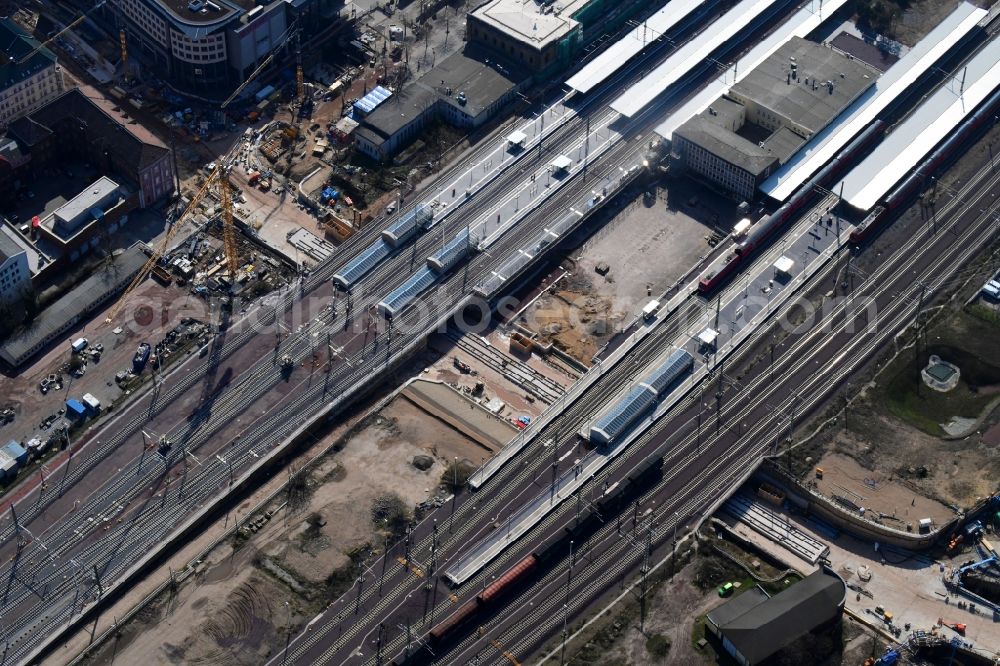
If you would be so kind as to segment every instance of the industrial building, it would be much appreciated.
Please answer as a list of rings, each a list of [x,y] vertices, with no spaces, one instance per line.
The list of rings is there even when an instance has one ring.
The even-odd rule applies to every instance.
[[[379,162],[390,158],[415,139],[426,125],[439,118],[457,127],[473,129],[485,123],[514,98],[529,75],[520,68],[491,56],[476,46],[467,46],[464,51],[451,55],[414,82],[388,97],[384,97],[369,110],[367,105],[361,111],[365,114],[354,131],[355,148]]]
[[[65,88],[62,69],[58,64],[56,56],[47,48],[39,48],[40,44],[10,18],[2,18],[0,22],[0,128],[4,128],[17,118],[35,110],[63,92]]]
[[[877,73],[866,65],[826,46],[794,36],[742,79],[730,88],[728,94],[674,130],[671,152],[673,166],[693,173],[739,198],[752,200],[759,185],[781,164],[787,161],[810,138],[821,131],[876,82]]]
[[[974,34],[980,21],[987,15],[986,11],[964,1],[950,14],[941,21],[922,39],[878,77],[873,87],[860,97],[833,123],[817,134],[789,160],[778,168],[761,186],[761,192],[775,201],[784,202],[796,191],[888,108],[910,92],[924,75],[932,71],[947,54]]]
[[[725,651],[741,666],[753,666],[761,663],[789,644],[815,630],[839,621],[844,607],[847,589],[843,580],[833,570],[823,567],[771,598],[759,587],[751,588],[706,615],[705,629],[720,640]]]
[[[620,2],[609,0],[558,0],[554,2],[536,2],[532,0],[491,0],[468,14],[466,25],[466,39],[471,43],[479,44],[529,69],[539,80],[569,66],[581,47],[600,34],[610,33],[630,17],[633,11],[646,4],[635,0]]]
[[[130,52],[179,92],[215,99],[224,98],[254,71],[266,57],[287,46],[291,26],[298,20],[304,41],[336,23],[338,5],[329,0],[271,0],[259,2],[252,0],[113,0],[98,6],[97,18],[117,35],[119,25],[125,30]]]
[[[693,95],[663,121],[656,129],[656,133],[668,141],[672,140],[674,131],[687,120],[708,108],[721,96],[727,93],[731,85],[745,76],[768,58],[792,37],[806,37],[845,4],[847,0],[809,0],[790,18],[779,25],[739,57],[738,61],[724,71],[718,72]],[[668,61],[684,56],[682,47],[671,56]]]
[[[108,265],[92,275],[48,307],[22,332],[15,337],[4,341],[0,347],[0,361],[10,369],[17,369],[56,340],[63,340],[69,331],[127,286],[149,258],[139,243],[130,247],[111,261]]]

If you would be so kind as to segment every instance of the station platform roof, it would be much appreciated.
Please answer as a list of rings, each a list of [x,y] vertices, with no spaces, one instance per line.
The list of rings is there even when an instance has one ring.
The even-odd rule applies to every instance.
[[[881,76],[872,88],[856,100],[831,124],[813,137],[802,149],[761,184],[760,190],[769,197],[780,202],[785,201],[816,173],[869,124],[894,100],[933,66],[952,47],[972,30],[987,12],[966,2],[962,4]]]
[[[681,80],[693,69],[704,64],[713,52],[743,30],[759,16],[774,5],[777,0],[743,0],[700,33],[677,50],[661,64],[611,103],[611,108],[626,117],[632,117],[672,86]]]
[[[918,106],[916,110],[893,130],[880,145],[877,152],[870,155],[846,175],[843,181],[843,199],[855,209],[870,210],[941,141],[945,138],[1000,85],[1000,39],[995,38],[967,62],[964,70],[957,72]],[[963,75],[965,80],[964,90],[962,84]]]
[[[656,129],[657,134],[670,141],[675,130],[696,115],[706,110],[714,101],[727,92],[732,85],[743,78],[775,52],[780,47],[794,37],[805,37],[845,4],[847,0],[828,0],[824,2],[814,0],[797,12],[787,21],[773,31],[741,58],[738,63],[722,72],[661,123]]]
[[[649,44],[665,34],[703,4],[706,0],[671,0],[669,3],[632,30],[624,37],[609,47],[568,80],[566,85],[577,92],[586,93],[602,83],[627,63]]]

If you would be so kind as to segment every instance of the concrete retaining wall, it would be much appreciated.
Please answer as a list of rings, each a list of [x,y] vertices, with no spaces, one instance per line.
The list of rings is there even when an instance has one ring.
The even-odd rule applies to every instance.
[[[765,462],[758,470],[757,476],[785,490],[790,503],[857,537],[911,550],[926,550],[935,545],[938,540],[951,533],[958,525],[960,518],[956,518],[927,533],[908,532],[877,523],[847,510],[806,487],[770,462]]]

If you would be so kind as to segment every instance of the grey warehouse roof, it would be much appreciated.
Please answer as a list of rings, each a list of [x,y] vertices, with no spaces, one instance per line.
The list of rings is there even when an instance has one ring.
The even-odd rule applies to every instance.
[[[451,55],[416,81],[404,87],[372,111],[362,122],[356,132],[373,143],[379,144],[419,117],[429,108],[439,103],[449,105],[474,118],[484,110],[503,98],[528,75],[524,70],[500,61],[476,46],[469,46],[463,51]],[[465,94],[465,104],[460,104],[457,97],[460,92]]]
[[[747,613],[769,599],[769,595],[756,585],[747,589],[743,592],[709,612],[706,617],[709,623],[717,627],[723,627]]]
[[[0,357],[13,367],[19,366],[41,350],[58,336],[68,330],[85,316],[91,313],[110,297],[122,290],[149,259],[139,243],[130,247],[114,259],[111,265],[99,269],[67,294],[46,308],[30,327],[23,334],[0,345]]]
[[[377,144],[390,137],[423,114],[425,110],[438,102],[436,93],[418,83],[403,88],[369,114],[361,123],[355,132]]]
[[[739,166],[749,172],[755,174],[763,173],[770,167],[778,162],[778,156],[769,151],[723,127],[701,114],[675,130],[674,134],[696,144],[725,161]]]
[[[786,127],[782,127],[763,141],[763,148],[778,158],[779,162],[784,163],[805,143],[805,139]]]
[[[759,663],[798,638],[839,616],[845,599],[846,587],[844,581],[829,569],[822,568],[762,603],[756,604],[745,612],[720,625],[721,632],[751,664]]]
[[[75,197],[58,208],[53,214],[58,219],[69,221],[75,220],[79,215],[89,212],[91,208],[102,205],[106,197],[118,191],[118,184],[106,176],[102,176],[79,192]]]
[[[810,135],[822,129],[859,95],[875,83],[876,73],[864,64],[826,46],[797,37],[793,38],[731,88],[730,94],[738,101],[748,100],[807,129]],[[788,79],[792,57],[797,66],[797,79]],[[826,84],[827,80],[832,82],[832,93]]]
[[[475,117],[485,109],[503,97],[529,74],[521,68],[509,63],[503,62],[476,45],[469,45],[461,52],[456,53],[445,59],[419,79],[420,82],[436,90],[441,96],[444,102],[462,110],[466,114]],[[467,100],[465,104],[459,104],[456,97],[459,92],[464,92]],[[452,95],[446,94],[450,87]]]

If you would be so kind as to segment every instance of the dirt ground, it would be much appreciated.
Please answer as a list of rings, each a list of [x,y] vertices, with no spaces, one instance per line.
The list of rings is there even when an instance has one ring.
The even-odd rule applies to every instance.
[[[884,523],[895,528],[905,528],[908,524],[915,532],[919,519],[931,518],[935,525],[942,525],[954,517],[954,512],[942,503],[926,497],[898,480],[893,470],[872,470],[864,468],[855,460],[839,454],[828,454],[816,463],[816,467],[823,468],[823,479],[814,477],[807,482],[827,498],[841,497],[866,510],[869,515],[885,514]]]
[[[906,400],[899,398],[899,377],[904,374],[916,376],[923,363],[914,363],[912,350],[906,351],[856,397],[846,416],[838,421],[837,426],[818,436],[801,455],[811,455],[818,461],[825,449],[857,460],[867,477],[873,472],[884,478],[891,477],[917,495],[934,499],[948,506],[969,506],[977,499],[997,491],[997,480],[1000,476],[1000,454],[990,442],[1000,422],[1000,408],[996,408],[991,392],[982,390],[994,385],[999,351],[995,345],[997,327],[960,311],[949,313],[925,334],[926,346],[921,347],[921,361],[934,352],[952,359],[962,368],[966,388],[954,389],[955,403],[944,402],[950,394],[938,394],[925,387],[919,397]],[[966,407],[991,403],[995,406],[980,415],[967,435],[953,439],[927,433],[942,418],[949,404],[961,412]],[[969,392],[968,384],[979,385],[978,393]],[[813,476],[811,470],[803,477],[807,480]],[[933,399],[934,405],[923,404]]]
[[[491,413],[483,406],[445,383],[418,380],[405,387],[402,393],[418,410],[437,419],[464,434],[462,439],[468,438],[474,440],[483,450],[478,458],[468,455],[468,451],[458,452],[452,442],[445,440],[433,440],[432,452],[447,458],[462,457],[476,464],[486,455],[500,450],[518,431],[508,420]],[[407,423],[417,426],[423,419],[407,419]]]
[[[704,542],[698,552],[673,578],[661,582],[648,602],[645,625],[640,632],[638,604],[630,602],[598,624],[595,629],[568,649],[566,663],[572,666],[689,666],[696,664],[729,663],[720,660],[711,644],[700,647],[696,644],[704,635],[704,615],[729,600],[719,597],[715,588],[724,581],[740,581],[740,587],[744,589],[755,583],[745,571],[713,552]],[[818,639],[811,637],[795,644],[778,655],[776,663],[796,666],[805,663],[833,666],[858,666],[870,652],[872,640],[857,623],[846,617],[841,625]],[[747,563],[756,557],[727,542],[725,548]],[[655,654],[655,642],[670,644],[666,655]],[[761,575],[778,574],[777,570],[762,562]],[[780,589],[783,580],[768,588],[771,595]],[[802,652],[811,656],[807,663],[798,659]],[[818,650],[819,640],[832,649]]]
[[[671,183],[672,197],[665,191],[651,201],[640,194],[589,237],[579,248],[571,252],[572,272],[541,296],[524,314],[523,322],[546,342],[550,341],[584,364],[616,333],[624,329],[649,301],[667,291],[710,249],[704,239],[713,232],[707,221],[696,220],[681,203],[682,193],[698,187],[683,181]],[[603,276],[595,271],[599,265],[610,270]]]
[[[138,620],[124,627],[117,645],[106,649],[104,656],[92,663],[110,663],[110,650],[115,650],[114,663],[197,664],[259,664],[282,645],[290,626],[293,633],[336,595],[334,583],[342,572],[351,570],[353,558],[381,546],[382,536],[375,529],[369,509],[377,497],[395,493],[410,507],[437,494],[441,475],[452,455],[474,460],[476,447],[458,431],[424,414],[405,399],[397,398],[341,441],[342,448],[306,470],[304,500],[283,508],[238,550],[223,543],[202,562],[196,575],[143,611]],[[416,455],[437,455],[430,469],[421,472],[411,464]],[[224,520],[245,519],[239,513],[250,508],[248,501]],[[330,445],[338,438],[331,434],[321,445]]]
[[[886,475],[891,474],[903,484],[917,493],[950,506],[969,506],[978,498],[996,491],[1000,462],[995,450],[989,450],[981,445],[979,435],[952,442],[944,441],[926,434],[882,413],[869,402],[854,405],[848,417],[849,431],[838,430],[829,444],[829,450],[855,459],[863,469]]]

